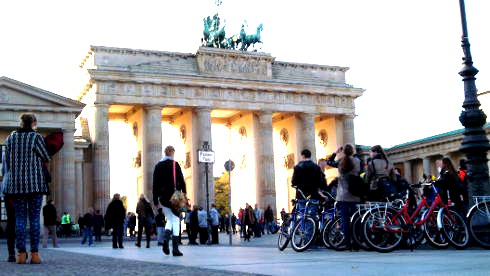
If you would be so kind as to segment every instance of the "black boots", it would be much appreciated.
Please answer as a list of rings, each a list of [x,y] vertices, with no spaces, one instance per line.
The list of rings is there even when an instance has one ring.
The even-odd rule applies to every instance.
[[[173,236],[172,239],[172,244],[173,248],[172,252],[173,256],[183,256],[183,255],[179,250],[180,237],[178,236]]]
[[[169,255],[170,254],[169,245],[169,241],[172,234],[173,233],[169,230],[165,230],[163,241],[163,245],[162,250],[165,255]]]

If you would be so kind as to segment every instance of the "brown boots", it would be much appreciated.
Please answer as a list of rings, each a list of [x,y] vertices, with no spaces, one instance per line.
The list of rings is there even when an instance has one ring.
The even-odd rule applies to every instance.
[[[27,262],[27,257],[28,257],[26,252],[19,252],[16,259],[16,263],[19,264],[26,264]],[[41,264],[41,259],[38,253],[39,252],[32,252],[31,254],[31,258],[30,263],[33,264]]]
[[[19,252],[16,259],[16,263],[19,264],[25,264],[27,261],[27,253],[25,252]]]
[[[33,264],[41,264],[41,259],[38,253],[39,252],[32,252],[31,255],[31,259],[30,263]]]

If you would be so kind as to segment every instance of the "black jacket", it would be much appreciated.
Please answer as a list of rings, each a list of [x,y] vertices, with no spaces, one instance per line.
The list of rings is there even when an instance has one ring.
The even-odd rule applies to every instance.
[[[182,171],[179,164],[175,161],[176,169],[176,183],[174,184],[173,166],[174,160],[166,160],[164,161],[160,161],[155,167],[153,177],[153,200],[155,205],[159,205],[157,204],[160,203],[165,207],[172,208],[170,200],[175,190],[176,190],[174,186],[175,184],[177,189],[185,193],[186,193],[186,187]]]
[[[448,191],[452,202],[453,202],[457,205],[461,204],[462,186],[459,179],[457,175],[452,175],[446,170],[442,170],[439,179],[433,184],[437,188],[442,200],[446,203],[448,199]]]
[[[104,219],[102,215],[94,215],[93,218],[93,224],[94,228],[99,229],[101,229],[103,227],[104,223]]]
[[[94,215],[90,214],[91,213],[86,213],[83,218],[84,226],[87,228],[92,228],[94,225]]]
[[[155,218],[155,222],[157,227],[165,227],[166,223],[165,220],[165,216],[162,212],[162,214],[157,214]]]
[[[322,199],[318,193],[318,189],[322,188],[324,181],[324,177],[320,167],[310,160],[300,162],[295,166],[292,181],[292,186],[296,188],[301,190],[306,197],[310,196],[314,199]],[[302,195],[297,191],[296,198],[303,199]]]
[[[117,225],[123,224],[125,217],[126,211],[124,207],[123,202],[120,200],[112,200],[108,205],[105,217],[106,229],[112,228]]]
[[[57,223],[57,214],[55,206],[52,204],[48,204],[43,207],[43,212],[44,224],[45,226],[49,226],[56,225]]]
[[[198,216],[197,211],[193,210],[192,212],[191,210],[190,217],[190,223],[191,229],[199,229],[199,227]]]

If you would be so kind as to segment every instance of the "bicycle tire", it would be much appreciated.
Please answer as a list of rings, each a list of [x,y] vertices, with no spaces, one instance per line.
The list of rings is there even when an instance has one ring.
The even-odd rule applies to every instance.
[[[289,229],[290,225],[285,225],[285,223],[283,223],[280,228],[281,228],[279,232],[277,244],[278,248],[280,251],[284,251],[287,247],[291,239],[289,233]]]
[[[449,243],[455,248],[460,250],[464,249],[468,246],[470,239],[470,235],[468,227],[466,224],[464,219],[456,212],[452,210],[449,210],[453,219],[450,218],[445,209],[439,211],[438,217],[438,221],[442,224],[441,231]]]
[[[335,219],[335,218],[333,219],[328,221],[323,228],[322,230],[321,228],[321,234],[323,245],[328,249],[332,249],[332,246],[329,241],[328,236],[328,230],[329,226]]]
[[[359,246],[359,248],[366,250],[373,250],[366,244],[362,229],[362,215],[357,213],[353,215],[353,218],[351,226],[352,232],[352,238],[353,242]]]
[[[485,211],[490,210],[490,202],[479,202],[476,206],[472,208],[468,216],[468,225],[472,239],[481,247],[486,249],[490,249],[490,214]]]
[[[391,218],[396,215],[396,211],[392,209],[387,209],[385,216],[385,208],[376,208],[369,211],[363,218],[362,227],[365,240],[367,245],[376,251],[382,253],[388,253],[397,249],[405,238],[405,235],[401,232],[392,232],[385,230],[385,224],[392,225]],[[402,217],[398,217],[397,222],[403,226],[406,225],[404,220]],[[377,212],[380,214],[376,216]]]
[[[318,229],[316,219],[315,221],[312,217],[306,216],[303,221],[307,232],[313,232],[311,233],[304,233],[301,229],[302,224],[300,219],[294,226],[291,237],[291,244],[293,249],[297,252],[302,252],[308,249],[313,243],[315,241],[317,229]],[[304,240],[306,234],[306,242]],[[296,243],[299,239],[300,243]],[[302,235],[299,238],[298,235]]]
[[[329,224],[327,228],[328,242],[333,250],[340,250],[343,245],[345,244],[344,239],[345,241],[345,236],[342,230],[341,219],[340,217],[337,217]]]
[[[437,223],[437,219],[438,211],[434,211],[430,218],[427,219],[424,224],[424,232],[427,242],[433,247],[439,249],[445,249],[449,247],[450,245],[446,238],[444,236],[438,228]],[[428,211],[429,210],[425,211],[422,217],[425,218]]]

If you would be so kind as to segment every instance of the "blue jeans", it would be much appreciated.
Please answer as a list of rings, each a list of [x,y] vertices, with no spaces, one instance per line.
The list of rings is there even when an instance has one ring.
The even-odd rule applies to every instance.
[[[30,240],[31,252],[38,252],[39,245],[40,239],[40,214],[43,197],[43,195],[35,194],[27,194],[25,195],[17,195],[14,200],[14,205],[16,221],[16,246],[19,252],[26,252],[26,231],[27,219],[29,219],[30,231]]]
[[[340,211],[342,226],[342,230],[344,234],[345,238],[344,243],[347,247],[351,245],[352,235],[352,231],[350,223],[351,216],[356,212],[356,204],[358,203],[352,202],[338,202],[338,206]]]
[[[83,239],[81,243],[83,246],[87,240],[88,239],[89,246],[92,246],[93,244],[93,233],[92,229],[87,227],[83,231]]]

